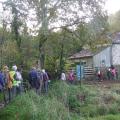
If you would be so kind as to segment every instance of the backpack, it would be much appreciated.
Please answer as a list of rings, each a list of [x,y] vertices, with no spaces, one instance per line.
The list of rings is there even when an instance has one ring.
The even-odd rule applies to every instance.
[[[46,81],[48,80],[48,76],[47,73],[43,73],[43,80]]]
[[[0,73],[0,84],[3,88],[4,85],[4,82],[2,73]]]
[[[16,80],[16,72],[12,71],[9,72],[9,77],[10,81],[12,81]]]
[[[39,80],[43,80],[43,77],[41,72],[38,72],[37,75],[37,79]]]
[[[16,72],[16,76],[15,74],[16,80],[21,81],[22,80],[22,76],[20,72]]]
[[[29,76],[31,80],[36,79],[37,81],[37,72],[35,71],[30,71]]]

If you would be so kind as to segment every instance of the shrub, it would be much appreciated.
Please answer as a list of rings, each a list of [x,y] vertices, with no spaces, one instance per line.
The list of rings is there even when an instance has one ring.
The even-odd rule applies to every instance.
[[[2,108],[2,113],[0,110],[0,118],[3,120],[8,120],[6,119],[13,120],[44,120],[58,120],[56,119],[62,120],[66,120],[70,118],[68,109],[60,102],[55,98],[52,98],[45,96],[46,97],[42,96],[40,97],[33,92],[28,92],[30,93],[23,94],[22,96],[18,96],[10,105],[3,109]]]
[[[78,113],[81,111],[79,111],[80,109],[80,101],[78,101],[76,95],[70,95],[68,99],[69,99],[69,109],[74,111]]]
[[[87,117],[92,117],[97,116],[97,109],[95,105],[90,104],[86,106],[82,106],[80,109],[80,115],[86,118]]]
[[[55,97],[60,101],[66,105],[68,104],[67,99],[68,101],[68,97],[69,85],[68,85],[62,81],[58,81],[60,82],[57,82],[52,85],[51,86],[49,93],[49,96],[53,98],[54,97]]]
[[[88,120],[120,120],[120,115],[107,115],[105,116],[101,116],[93,118],[89,118]]]
[[[116,103],[112,104],[110,104],[109,107],[109,114],[116,114],[120,113],[119,109],[120,111],[120,106]]]
[[[98,106],[97,111],[98,115],[106,115],[108,112],[108,107],[104,104],[102,104]]]

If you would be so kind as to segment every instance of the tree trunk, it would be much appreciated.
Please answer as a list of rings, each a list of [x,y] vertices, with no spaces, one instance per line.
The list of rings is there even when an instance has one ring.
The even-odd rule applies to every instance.
[[[44,47],[43,45],[40,51],[40,64],[39,64],[41,69],[43,69],[45,65],[45,56]]]
[[[39,45],[40,59],[40,67],[43,68],[44,68],[45,60],[45,44],[44,43],[46,42],[48,34],[48,25],[47,12],[47,8],[46,3],[47,5],[47,0],[42,0],[41,2],[42,16],[42,24],[41,31],[39,32],[41,32],[43,36],[40,40]]]
[[[63,66],[64,68],[63,63],[64,65],[63,60],[64,48],[64,47],[63,43],[61,43],[61,47],[60,60],[60,74],[63,70]]]

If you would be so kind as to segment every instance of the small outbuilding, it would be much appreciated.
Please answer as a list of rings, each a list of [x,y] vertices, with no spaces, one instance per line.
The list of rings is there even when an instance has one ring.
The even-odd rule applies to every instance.
[[[73,62],[75,64],[80,64],[80,65],[92,67],[93,65],[93,54],[90,50],[86,49],[85,49],[81,50],[81,51],[77,53],[72,55],[73,56],[69,57],[69,60]]]

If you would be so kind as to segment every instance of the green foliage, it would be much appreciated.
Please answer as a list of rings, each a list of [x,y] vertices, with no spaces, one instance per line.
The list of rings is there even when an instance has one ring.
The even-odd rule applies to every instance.
[[[4,43],[0,49],[0,51],[3,53],[1,54],[0,55],[2,63],[0,64],[8,64],[9,66],[15,63],[19,63],[20,55],[16,45],[16,43],[14,40],[13,42],[10,40],[9,40],[5,42]]]
[[[120,16],[120,11],[116,12],[116,13],[111,15],[111,17],[110,15],[108,20],[109,24],[109,31],[113,33],[115,32],[119,32],[120,30],[119,26],[120,24],[120,20],[119,22]]]
[[[89,119],[87,120],[119,120],[120,116],[120,115],[105,115],[107,116],[97,117]]]
[[[80,111],[80,103],[77,98],[76,95],[71,95],[68,97],[69,105],[69,109],[71,109],[71,110],[76,112],[79,113]]]
[[[0,102],[4,101],[3,100],[3,95],[0,91]]]
[[[100,87],[91,86],[83,85],[81,88],[80,85],[69,85],[62,81],[56,82],[55,82],[50,85],[50,89],[48,95],[43,95],[39,96],[35,93],[32,91],[27,92],[13,100],[8,106],[0,111],[0,118],[3,120],[9,119],[10,120],[17,120],[15,119],[22,120],[27,120],[25,119],[33,120],[57,120],[55,119],[64,120],[119,120],[120,106],[119,108],[120,103],[118,102],[120,98],[120,95],[116,96],[116,93],[112,92],[109,92],[113,90],[112,88],[108,90]],[[113,102],[111,103],[108,98],[112,98]],[[117,86],[114,90],[119,88],[119,86]],[[85,96],[84,100],[81,96]],[[109,96],[106,96],[105,98],[105,94]],[[105,101],[108,100],[107,102]]]
[[[98,115],[102,116],[107,114],[108,112],[108,106],[104,104],[100,105],[99,105],[97,110],[98,114]]]
[[[66,61],[65,66],[65,70],[69,70],[71,68],[72,64],[72,62],[68,61]]]
[[[21,96],[18,96],[15,101],[12,102],[7,108],[2,110],[2,113],[0,113],[0,118],[3,120],[9,119],[10,120],[14,120],[18,119],[23,120],[29,119],[30,120],[57,120],[55,119],[64,120],[69,119],[69,113],[67,109],[65,108],[63,104],[56,100],[58,99],[54,98],[50,98],[42,96],[42,97],[37,96],[34,92],[30,92],[28,93],[27,93]]]
[[[61,102],[67,105],[68,94],[69,90],[69,85],[68,85],[62,81],[59,82],[56,82],[56,83],[52,85],[50,92],[50,97],[55,97],[53,96],[57,97],[58,100],[63,101]]]
[[[56,70],[58,69],[57,58],[57,57],[52,56],[54,57],[50,56],[47,55],[45,61],[45,69],[50,72],[50,74],[54,79],[56,76]]]

